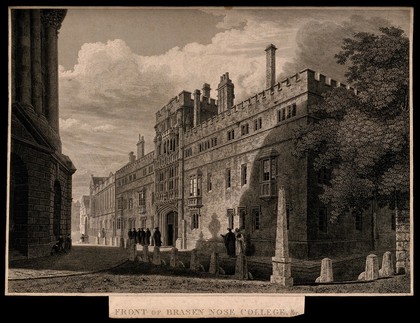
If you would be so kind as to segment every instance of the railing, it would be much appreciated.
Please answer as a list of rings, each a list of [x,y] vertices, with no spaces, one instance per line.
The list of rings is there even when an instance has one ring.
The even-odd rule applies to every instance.
[[[178,152],[175,152],[169,155],[165,155],[159,156],[156,162],[156,168],[158,169],[166,166],[173,163],[178,160],[179,156]]]
[[[188,207],[191,207],[198,208],[202,207],[202,197],[200,196],[192,196],[188,197]]]
[[[155,194],[155,196],[158,202],[162,202],[172,200],[178,199],[179,194],[177,189],[175,190],[176,189],[165,192],[163,192]]]

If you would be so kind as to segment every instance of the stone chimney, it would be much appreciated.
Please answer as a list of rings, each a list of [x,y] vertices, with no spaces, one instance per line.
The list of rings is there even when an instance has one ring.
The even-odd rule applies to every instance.
[[[202,93],[198,89],[194,91],[194,98],[193,123],[193,127],[198,126],[196,125],[200,124],[200,94]]]
[[[129,155],[129,163],[133,163],[136,159],[136,157],[133,152],[130,152]]]
[[[278,49],[272,44],[271,44],[265,49],[266,53],[266,87],[267,89],[273,87],[276,82],[276,78],[275,59],[275,51]]]
[[[208,83],[204,83],[202,89],[203,97],[210,98],[210,93],[211,89],[209,84]]]
[[[221,113],[231,108],[234,104],[234,85],[230,79],[229,78],[229,73],[227,72],[221,76],[219,85],[218,86],[218,113]]]
[[[139,141],[137,143],[137,159],[139,159],[143,157],[144,155],[144,149],[145,143],[144,138],[140,133],[139,136]]]

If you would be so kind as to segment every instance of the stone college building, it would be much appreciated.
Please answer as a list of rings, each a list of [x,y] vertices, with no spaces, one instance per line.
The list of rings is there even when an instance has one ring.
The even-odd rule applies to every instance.
[[[293,156],[293,135],[296,129],[311,122],[310,112],[312,107],[323,99],[322,94],[335,87],[346,86],[309,69],[305,69],[277,83],[275,64],[276,47],[271,44],[265,49],[266,59],[266,84],[260,92],[242,102],[234,103],[234,83],[229,73],[223,74],[217,87],[217,100],[210,97],[210,84],[204,83],[202,90],[192,92],[182,91],[156,113],[154,151],[144,154],[144,139],[141,135],[137,144],[137,156],[131,151],[127,164],[106,178],[91,178],[91,207],[102,209],[100,213],[91,212],[89,234],[96,237],[102,235],[106,244],[121,244],[128,238],[127,233],[130,228],[159,228],[162,234],[163,245],[185,249],[198,248],[202,250],[224,249],[221,234],[225,234],[228,228],[241,228],[247,238],[247,254],[274,256],[276,227],[278,190],[281,186],[285,188],[290,252],[292,257],[303,258],[372,250],[374,245],[378,248],[395,248],[395,235],[391,210],[381,209],[374,222],[371,210],[358,214],[349,214],[341,219],[337,225],[330,225],[328,207],[320,203],[318,196],[322,189],[321,185],[330,179],[327,171],[316,172],[311,168],[310,157],[298,159]],[[111,214],[110,197],[100,200],[108,205],[100,206],[92,203],[96,198],[95,192],[113,191],[115,186],[115,212]]]

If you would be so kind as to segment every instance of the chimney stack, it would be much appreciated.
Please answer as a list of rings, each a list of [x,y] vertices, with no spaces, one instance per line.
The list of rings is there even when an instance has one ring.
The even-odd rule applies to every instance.
[[[133,152],[130,152],[129,155],[129,163],[133,163],[135,161],[136,157]]]
[[[266,87],[267,89],[273,87],[276,82],[276,78],[275,59],[275,51],[278,49],[272,44],[271,44],[265,49],[266,53]]]
[[[193,127],[196,127],[199,123],[200,125],[200,94],[201,94],[200,90],[196,89],[194,92],[194,99],[193,118]]]
[[[143,158],[145,149],[144,150],[145,143],[144,138],[140,133],[139,136],[139,141],[137,143],[137,159]]]
[[[229,78],[229,73],[227,72],[220,77],[220,82],[218,86],[218,113],[221,113],[231,108],[234,104],[234,85],[230,79]]]
[[[209,84],[208,83],[204,83],[202,89],[202,91],[203,97],[210,98],[210,91],[211,89]]]

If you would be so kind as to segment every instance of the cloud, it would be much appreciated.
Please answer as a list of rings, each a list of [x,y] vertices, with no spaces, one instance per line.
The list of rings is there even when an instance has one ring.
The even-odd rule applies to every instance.
[[[66,119],[62,119],[60,118],[59,122],[61,130],[66,130],[73,127],[74,126],[78,123],[78,120],[71,118]]]
[[[93,130],[91,131],[96,132],[111,132],[117,128],[113,125],[107,124],[104,125],[97,126],[91,129]]]
[[[296,38],[297,48],[293,59],[285,63],[283,67],[283,75],[286,76],[297,72],[305,68],[310,68],[342,82],[346,81],[345,73],[347,69],[347,65],[337,65],[334,55],[340,52],[344,38],[351,38],[355,33],[363,31],[375,33],[379,32],[379,27],[388,26],[389,22],[384,19],[376,17],[368,18],[358,15],[354,15],[345,20],[340,22],[311,20],[302,26],[297,33]]]
[[[84,123],[77,119],[72,118],[64,119],[60,118],[59,121],[61,131],[68,132],[72,132],[81,131],[99,133],[106,133],[114,131],[116,128],[116,126],[109,124],[103,124],[95,126],[89,125],[91,124]]]

